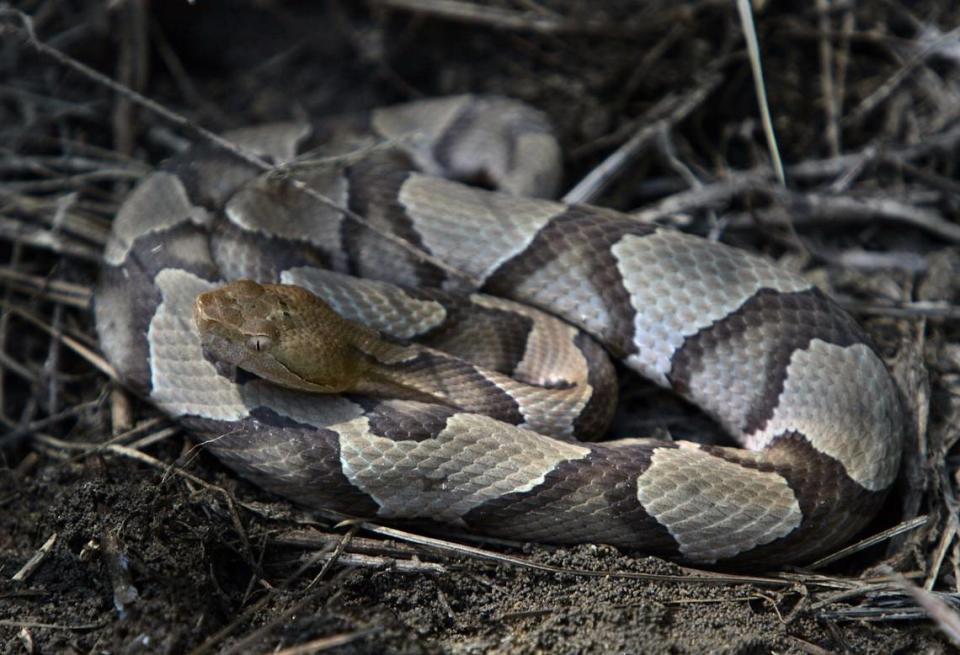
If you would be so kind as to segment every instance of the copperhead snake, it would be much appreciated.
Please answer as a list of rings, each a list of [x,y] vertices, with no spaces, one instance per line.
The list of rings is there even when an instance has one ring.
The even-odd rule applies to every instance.
[[[547,199],[559,189],[559,148],[542,114],[512,100],[459,95],[376,110],[365,116],[317,124],[273,124],[233,131],[226,138],[280,166],[269,174],[212,147],[195,147],[163,164],[132,191],[115,218],[96,295],[95,320],[103,350],[125,383],[177,420],[223,462],[261,486],[303,504],[378,519],[431,519],[492,536],[556,544],[597,542],[694,563],[803,561],[846,542],[873,516],[896,478],[906,420],[896,386],[878,354],[855,321],[806,280],[755,255],[593,206],[569,206]],[[199,333],[198,322],[228,310],[208,303],[194,315],[197,298],[227,281],[242,279],[305,287],[389,348],[362,353],[442,390],[440,401],[422,385],[394,399],[356,385],[328,395],[279,386],[247,371],[242,361],[275,345],[266,327],[217,347],[217,334]],[[603,424],[611,405],[612,370],[602,349],[638,373],[692,401],[720,423],[743,448],[640,438],[594,443],[576,439]],[[548,397],[562,406],[546,419],[535,411]],[[479,344],[487,347],[478,364],[462,360]],[[249,282],[240,290],[260,298],[265,288]],[[303,182],[346,212],[304,191]],[[450,379],[471,385],[461,393]]]

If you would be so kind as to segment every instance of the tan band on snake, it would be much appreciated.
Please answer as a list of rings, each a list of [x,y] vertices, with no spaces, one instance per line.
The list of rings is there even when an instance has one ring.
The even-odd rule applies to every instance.
[[[221,152],[197,147],[162,165],[130,194],[115,221],[96,298],[96,321],[104,351],[125,382],[183,424],[223,461],[254,482],[303,504],[381,519],[432,519],[489,535],[549,543],[597,542],[693,562],[798,562],[846,542],[873,516],[897,476],[905,419],[896,386],[875,349],[854,320],[805,280],[757,256],[679,232],[636,222],[624,213],[545,200],[559,187],[559,149],[541,114],[508,99],[457,96],[377,110],[367,116],[318,124],[274,124],[233,132],[227,137],[279,165],[310,159],[291,173],[344,210],[303,191],[289,174],[264,174]],[[743,448],[640,439],[593,443],[577,440],[604,430],[616,399],[614,375],[603,350],[654,382],[677,392],[714,417]],[[384,139],[396,140],[397,148],[368,148]]]

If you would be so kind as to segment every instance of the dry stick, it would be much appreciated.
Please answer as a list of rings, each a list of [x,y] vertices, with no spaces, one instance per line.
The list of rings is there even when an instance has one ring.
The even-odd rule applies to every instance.
[[[76,353],[113,380],[120,380],[117,372],[105,359],[83,344],[79,340],[53,328],[39,319],[22,309],[0,300],[0,309],[6,310],[6,314],[16,314],[57,338],[65,345],[71,348]]]
[[[435,562],[426,562],[413,559],[394,558],[383,556],[377,556],[354,553],[344,553],[336,558],[336,563],[345,567],[365,568],[379,570],[388,570],[392,572],[407,574],[417,574],[440,575],[448,574],[451,570],[443,564]],[[304,568],[309,568],[321,561],[328,563],[334,559],[330,553],[320,553],[307,559]]]
[[[128,567],[126,554],[121,551],[119,541],[114,533],[109,529],[104,529],[100,541],[102,558],[105,562],[113,593],[113,604],[120,618],[125,618],[128,608],[139,600],[139,593],[131,578]]]
[[[954,593],[960,594],[960,542],[955,542],[952,549],[951,560],[954,582]]]
[[[881,591],[888,591],[892,589],[896,580],[892,579],[879,583],[867,584],[821,596],[818,600],[809,606],[808,611],[813,612],[821,609],[839,601],[854,598]]]
[[[780,207],[794,207],[786,224],[790,228],[814,221],[846,221],[869,222],[879,218],[911,225],[953,242],[960,243],[960,226],[927,209],[915,206],[894,198],[879,196],[865,196],[857,197],[814,192],[797,192],[768,182],[769,173],[761,170],[733,173],[723,180],[671,195],[648,207],[632,213],[638,221],[649,222],[674,214],[708,208],[717,209],[730,202],[733,198],[746,193],[761,193],[777,201],[779,207],[750,213],[729,213],[726,218],[731,227],[754,227],[759,214],[764,224],[779,222],[778,213],[782,214]],[[841,162],[854,163],[864,161],[865,154],[856,158],[842,157],[819,162],[827,175]],[[951,135],[951,141],[960,135],[960,130]],[[806,167],[804,175],[811,174],[810,167]]]
[[[562,202],[571,204],[591,202],[599,196],[613,180],[616,173],[636,158],[640,151],[657,137],[660,133],[685,119],[719,84],[722,78],[718,75],[712,75],[679,100],[665,99],[650,112],[654,114],[665,110],[669,103],[676,105],[668,116],[654,122],[645,124],[639,131],[594,169],[563,197]]]
[[[62,230],[64,237],[69,237],[77,243],[90,243],[101,248],[106,242],[110,231],[108,222],[101,216],[114,215],[117,209],[117,203],[109,201],[98,203],[87,198],[72,204],[76,207],[66,212],[61,209],[66,201],[63,197],[43,196],[1,192],[7,212],[16,211],[28,214],[35,219],[37,228],[42,228],[41,222],[51,226],[56,225]],[[142,173],[130,176],[130,180],[134,181],[143,177]],[[71,185],[88,191],[91,187],[82,187],[78,185]],[[114,181],[115,175],[108,178]]]
[[[358,531],[358,526],[352,526],[344,535],[338,544],[332,555],[323,566],[320,571],[311,581],[305,589],[307,591],[314,587],[320,580],[322,580],[339,558],[343,555],[344,551]]]
[[[836,251],[826,248],[819,248],[817,254],[827,262],[846,268],[873,270],[878,269],[898,269],[913,273],[924,273],[928,270],[930,263],[928,257],[912,251],[890,251],[884,252],[868,251],[861,248],[852,248],[840,251]]]
[[[886,147],[879,149],[873,145],[868,145],[859,151],[826,159],[804,161],[790,166],[789,171],[792,179],[834,177],[842,174],[865,161],[869,162],[881,156],[889,160],[906,161],[930,155],[936,152],[950,153],[960,141],[960,124],[945,130],[923,134],[916,143],[895,147]]]
[[[47,381],[47,395],[45,411],[52,414],[59,414],[59,396],[60,384],[59,379],[61,355],[61,343],[55,335],[62,330],[64,306],[56,303],[53,308],[51,323],[54,333],[50,334],[47,350],[47,354],[43,363],[43,376]]]
[[[305,528],[290,528],[271,536],[271,542],[278,545],[290,546],[312,550],[321,549],[332,551],[342,538],[342,535],[323,531],[318,528],[307,527]],[[349,545],[349,552],[354,553],[377,556],[393,560],[408,558],[421,554],[422,550],[406,543],[390,541],[379,538],[361,537],[354,536]],[[254,509],[249,508],[252,512],[257,513]]]
[[[148,48],[150,43],[147,37],[147,12],[144,6],[144,0],[128,0],[120,6],[119,18],[123,22],[120,31],[116,74],[122,84],[130,89],[142,90],[146,85],[148,74]],[[134,147],[133,106],[129,99],[120,95],[114,105],[112,119],[114,149],[126,155],[130,155]]]
[[[142,438],[130,443],[128,447],[138,450],[142,450],[159,442],[165,440],[174,435],[178,434],[181,430],[180,426],[174,425],[145,436]]]
[[[249,150],[238,146],[230,141],[194,123],[187,118],[132,90],[37,39],[33,32],[30,18],[21,11],[0,8],[0,18],[5,14],[15,16],[25,25],[22,29],[9,25],[0,25],[0,34],[18,36],[38,52],[127,98],[167,121],[222,149],[238,159],[263,172],[271,172],[279,169]],[[289,182],[298,190],[357,223],[391,243],[400,247],[419,260],[430,264],[450,275],[465,280],[473,287],[480,287],[479,281],[421,250],[406,240],[393,234],[382,231],[354,211],[339,205],[334,201],[299,179],[292,177]]]
[[[0,437],[0,447],[6,447],[21,438],[31,434],[41,429],[69,418],[75,417],[86,411],[95,407],[99,404],[98,400],[78,404],[60,411],[35,420]]]
[[[960,26],[944,34],[939,38],[930,43],[901,65],[902,66],[872,93],[862,100],[854,110],[841,121],[847,125],[858,122],[865,116],[882,103],[908,76],[912,71],[925,62],[930,55],[956,40],[960,32]]]
[[[927,576],[922,589],[931,592],[938,577],[944,559],[949,548],[959,534],[960,520],[958,520],[958,502],[953,492],[950,477],[943,466],[939,472],[942,501],[946,508],[947,518],[937,546],[934,552]],[[939,452],[939,459],[945,458],[947,450],[945,448]],[[929,459],[929,454],[923,449],[920,454],[925,459]],[[927,427],[921,425],[921,429]],[[925,412],[922,416],[926,416]]]
[[[556,574],[563,574],[584,577],[606,577],[671,582],[714,584],[753,584],[763,586],[788,586],[794,584],[790,581],[773,578],[719,574],[713,575],[706,571],[686,569],[696,574],[687,576],[679,575],[652,574],[620,571],[597,571],[581,569],[568,569],[535,562],[519,557],[501,554],[483,549],[416,534],[393,528],[384,527],[360,520],[361,527],[373,533],[419,545],[453,552],[460,555],[493,561]]]
[[[32,574],[48,555],[52,549],[58,537],[58,533],[54,532],[24,565],[11,577],[11,581],[16,582],[21,582],[25,580]]]
[[[40,378],[36,373],[8,355],[2,350],[0,350],[0,368],[6,371],[16,375],[25,381],[31,384],[36,384]],[[6,421],[8,417],[0,411],[0,420]],[[10,316],[9,312],[4,313],[0,312],[0,319],[4,316]],[[0,385],[0,391],[4,387]]]
[[[895,378],[909,404],[909,411],[913,418],[912,430],[908,430],[908,440],[912,442],[903,470],[910,489],[901,501],[901,508],[908,516],[919,513],[922,501],[929,486],[930,446],[930,434],[929,430],[931,399],[931,374],[924,360],[927,342],[927,315],[907,325],[908,331],[902,339],[901,354],[894,363]],[[888,552],[904,543],[906,538],[897,538],[888,547]],[[912,286],[903,290],[903,297],[908,299],[915,296]],[[960,319],[960,307],[955,307],[956,315]],[[921,288],[920,298],[928,296]],[[955,504],[947,508],[955,511]],[[945,495],[943,499],[949,501],[949,497]],[[940,451],[945,454],[948,448]]]
[[[634,35],[641,31],[639,24],[635,29],[625,28],[622,24],[585,20],[567,20],[533,12],[524,12],[456,0],[374,0],[374,4],[391,8],[433,16],[457,22],[482,25],[493,28],[529,32],[548,35],[559,34],[598,34],[612,36],[627,36]],[[658,22],[663,25],[671,25],[682,18],[690,15],[691,11],[687,9],[678,9],[661,18]],[[642,22],[643,31],[658,29],[653,20]]]
[[[950,508],[948,504],[948,516],[932,560],[927,578],[924,583],[923,589],[927,591],[932,591],[938,577],[946,553],[957,534],[958,526],[958,519],[955,507]]]
[[[910,224],[954,243],[960,243],[960,225],[950,222],[934,212],[893,198],[878,196],[867,196],[861,197],[830,195],[813,192],[795,192],[779,187],[770,186],[756,188],[768,193],[783,206],[794,208],[790,215],[789,226],[812,221],[848,221],[869,222],[881,219]],[[753,214],[731,214],[729,220],[732,225],[757,223]],[[763,216],[776,212],[767,211],[758,213]]]
[[[373,635],[378,633],[383,629],[375,627],[347,633],[343,633],[317,639],[280,650],[273,650],[269,651],[269,655],[309,655],[352,643],[359,640]]]
[[[35,193],[55,191],[66,189],[78,189],[91,182],[122,180],[136,180],[143,176],[140,172],[128,169],[113,169],[105,168],[98,170],[44,180],[32,180],[7,182],[0,184],[0,193],[6,194],[19,193]]]
[[[10,267],[0,267],[0,280],[6,281],[5,286],[14,291],[27,292],[33,294],[36,298],[48,300],[87,311],[91,305],[92,291],[89,287],[55,279],[27,274]]]
[[[809,655],[831,655],[833,652],[823,648],[812,643],[795,636],[788,635],[790,641],[800,650]]]
[[[101,262],[103,253],[98,249],[94,249],[74,239],[59,235],[54,235],[51,231],[25,226],[22,222],[0,216],[0,236],[17,244],[25,244],[40,248],[44,248],[61,255],[66,255],[93,262]]]
[[[0,417],[6,417],[6,387],[5,382],[7,377],[4,373],[4,369],[21,369],[21,376],[28,380],[33,376],[31,372],[10,357],[6,356],[6,346],[9,330],[10,312],[0,312]],[[13,243],[10,259],[13,267],[18,266],[21,261],[23,249],[21,243]],[[11,302],[12,290],[8,288],[3,291],[2,302]],[[7,365],[8,360],[14,364],[13,366]],[[23,376],[24,371],[27,375]]]
[[[960,182],[942,175],[937,174],[923,169],[911,163],[890,158],[882,154],[877,158],[882,162],[888,164],[897,168],[898,172],[904,173],[908,176],[918,179],[921,183],[929,187],[937,190],[947,195],[951,194],[960,199]]]
[[[108,623],[107,621],[97,623],[77,624],[72,625],[66,624],[60,624],[4,619],[0,619],[0,626],[36,628],[76,631],[86,631],[98,629],[105,627]]]
[[[249,647],[269,631],[299,613],[315,598],[315,594],[307,594],[292,606],[287,608],[270,622],[251,632],[225,650],[220,651],[219,655],[232,655],[236,653],[249,652]],[[268,593],[250,608],[246,610],[235,620],[207,639],[197,648],[190,655],[200,655],[212,649],[217,643],[230,634],[248,617],[264,605],[267,601],[273,597],[273,593]],[[320,572],[308,586],[306,591],[329,570],[342,554],[344,549],[356,531],[354,528],[341,537],[339,544]],[[304,565],[282,583],[279,590],[287,590],[315,560]]]
[[[909,303],[887,304],[870,303],[844,299],[839,299],[841,306],[849,312],[855,314],[892,317],[896,318],[960,320],[960,306],[938,301],[918,301]]]

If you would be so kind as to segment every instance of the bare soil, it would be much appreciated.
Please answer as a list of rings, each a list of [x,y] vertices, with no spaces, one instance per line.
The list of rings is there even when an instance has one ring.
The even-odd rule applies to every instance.
[[[950,32],[960,21],[960,9],[948,2],[868,2],[768,3],[755,13],[769,100],[789,183],[781,188],[772,175],[739,18],[733,2],[506,0],[470,3],[411,0],[328,1],[28,0],[0,7],[0,629],[3,653],[789,653],[947,653],[960,622],[956,499],[960,385],[960,222],[960,37]],[[98,369],[89,304],[103,242],[118,203],[150,166],[198,139],[190,129],[167,121],[62,61],[79,61],[214,132],[264,121],[355,112],[391,102],[460,92],[497,93],[524,99],[549,114],[566,149],[567,190],[634,138],[634,147],[591,201],[764,253],[810,276],[862,320],[892,364],[917,420],[897,490],[863,538],[905,524],[905,530],[817,570],[696,571],[596,544],[569,548],[483,542],[414,525],[393,533],[306,513],[238,479],[148,405],[124,394]],[[632,433],[688,438],[705,421],[686,406],[644,386],[623,395]],[[14,8],[31,17],[34,42]]]

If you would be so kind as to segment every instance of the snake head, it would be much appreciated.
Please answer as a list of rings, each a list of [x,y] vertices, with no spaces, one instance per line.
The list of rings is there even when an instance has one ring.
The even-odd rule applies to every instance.
[[[301,287],[273,284],[261,284],[248,280],[240,280],[198,295],[194,307],[194,317],[204,350],[214,358],[232,364],[271,382],[288,388],[324,393],[338,393],[353,390],[365,371],[368,359],[362,348],[372,331],[342,318],[325,302]]]

